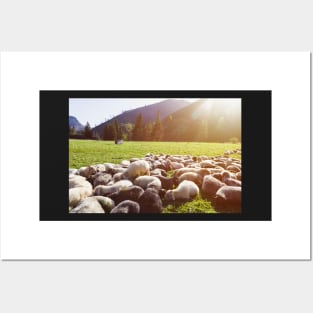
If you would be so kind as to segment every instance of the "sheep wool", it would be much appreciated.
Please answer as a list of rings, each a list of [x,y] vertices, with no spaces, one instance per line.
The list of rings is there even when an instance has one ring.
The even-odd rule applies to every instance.
[[[150,173],[150,167],[148,162],[144,160],[139,160],[130,164],[126,171],[125,171],[123,176],[128,179],[132,180],[139,176],[148,175],[149,177]]]
[[[95,187],[94,191],[94,195],[104,196],[115,192],[127,187],[133,185],[131,181],[127,180],[121,180],[117,182],[110,186],[99,185]]]
[[[133,184],[139,186],[144,189],[151,188],[155,188],[158,192],[161,188],[161,183],[160,179],[154,176],[150,176],[144,175],[145,176],[140,176],[135,179]]]
[[[140,213],[140,207],[138,203],[130,200],[125,200],[112,209],[110,213],[115,214],[136,214]]]
[[[70,209],[70,213],[105,213],[100,203],[93,197],[88,197],[79,203],[76,207],[71,210]]]
[[[179,184],[177,188],[172,190],[168,190],[165,195],[165,200],[171,201],[180,200],[188,200],[194,197],[199,193],[199,189],[197,185],[193,182],[188,180],[184,180]]]

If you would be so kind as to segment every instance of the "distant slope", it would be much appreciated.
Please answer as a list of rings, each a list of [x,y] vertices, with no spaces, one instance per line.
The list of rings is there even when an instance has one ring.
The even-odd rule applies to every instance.
[[[170,118],[168,116],[162,121],[165,126],[164,132],[166,136],[166,140],[189,141],[198,141],[221,142],[228,141],[231,137],[236,137],[241,141],[241,110],[237,110],[226,102],[224,103],[219,102],[211,104],[207,104],[206,99],[201,99],[173,113]]]
[[[126,111],[103,123],[93,128],[94,133],[102,134],[103,130],[105,126],[112,123],[115,118],[120,123],[135,123],[136,117],[141,112],[143,119],[144,123],[147,123],[155,121],[158,112],[160,112],[160,118],[162,119],[176,111],[181,109],[189,104],[189,102],[184,100],[169,99],[149,105]]]
[[[74,127],[76,131],[79,131],[84,129],[84,126],[79,122],[77,118],[73,116],[69,116],[69,127]]]

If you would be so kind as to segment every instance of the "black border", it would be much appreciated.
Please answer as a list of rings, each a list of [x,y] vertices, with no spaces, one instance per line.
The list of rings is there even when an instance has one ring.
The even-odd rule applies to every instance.
[[[141,91],[137,90],[95,91],[39,91],[40,133],[39,131],[40,149],[40,213],[39,220],[44,221],[104,221],[131,221],[135,220],[152,221],[178,221],[182,220],[193,221],[223,220],[228,221],[244,220],[257,221],[271,221],[272,190],[271,173],[271,132],[272,126],[271,107],[272,91],[217,91],[157,90]],[[68,214],[68,152],[69,148],[68,139],[68,108],[69,98],[242,98],[242,164],[243,168],[242,205],[242,213],[238,214],[143,214],[133,215],[99,214]]]

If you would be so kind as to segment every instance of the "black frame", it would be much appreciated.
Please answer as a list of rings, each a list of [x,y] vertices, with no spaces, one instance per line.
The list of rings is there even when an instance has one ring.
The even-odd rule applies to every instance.
[[[271,136],[272,122],[271,113],[272,91],[210,91],[206,90],[196,91],[178,90],[162,91],[158,90],[142,91],[137,90],[95,91],[45,91],[39,91],[40,101],[39,105],[40,119],[40,213],[39,217],[40,221],[114,221],[164,221],[168,220],[177,221],[183,220],[192,221],[224,220],[229,221],[244,220],[249,221],[270,221],[272,214],[271,205],[272,201],[271,162]],[[243,169],[242,178],[243,183],[242,190],[242,212],[238,214],[138,214],[131,215],[123,214],[68,214],[68,170],[69,148],[68,130],[69,98],[242,98],[242,165]]]

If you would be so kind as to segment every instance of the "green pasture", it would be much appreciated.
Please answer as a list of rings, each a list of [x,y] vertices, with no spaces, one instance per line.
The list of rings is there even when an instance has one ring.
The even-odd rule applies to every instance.
[[[223,143],[184,142],[140,142],[136,141],[130,142],[127,141],[117,146],[113,141],[80,140],[72,139],[69,142],[69,168],[78,168],[89,165],[108,162],[117,164],[124,160],[128,160],[133,157],[142,158],[148,153],[157,154],[186,155],[199,156],[204,155],[209,156],[218,156],[223,155],[226,150],[233,150],[241,148],[241,144]],[[164,213],[216,213],[210,201],[201,198],[201,194],[195,199],[182,204],[178,203],[169,204],[164,207]],[[233,153],[230,157],[241,159],[241,155]]]
[[[184,142],[165,142],[127,141],[122,144],[116,145],[113,141],[91,140],[85,140],[69,139],[69,168],[78,168],[89,165],[108,162],[117,164],[124,160],[128,160],[134,157],[140,158],[145,156],[149,152],[153,154],[170,154],[199,156],[203,155],[210,156],[216,156],[223,155],[224,151],[237,149],[241,147],[241,144],[223,143]],[[242,155],[234,154],[231,157],[240,159]]]

